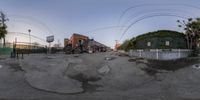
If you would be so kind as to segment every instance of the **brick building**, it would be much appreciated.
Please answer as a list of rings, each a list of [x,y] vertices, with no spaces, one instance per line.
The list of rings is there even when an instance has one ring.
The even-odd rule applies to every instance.
[[[70,41],[72,45],[72,49],[73,48],[77,47],[80,43],[84,44],[85,43],[89,40],[89,37],[79,34],[75,33],[71,36]]]
[[[94,40],[95,39],[89,39],[89,37],[87,36],[75,33],[69,38],[71,39],[66,39],[68,38],[64,39],[64,41],[65,51],[70,53],[70,51],[81,49],[82,52],[87,52],[91,51],[94,52],[104,52],[108,50],[110,50],[110,48],[103,44]]]

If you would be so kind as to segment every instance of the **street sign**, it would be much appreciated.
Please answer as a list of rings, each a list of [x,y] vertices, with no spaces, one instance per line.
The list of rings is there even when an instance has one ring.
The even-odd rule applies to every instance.
[[[47,36],[46,41],[47,42],[49,43],[54,41],[54,36],[53,35],[51,36]]]

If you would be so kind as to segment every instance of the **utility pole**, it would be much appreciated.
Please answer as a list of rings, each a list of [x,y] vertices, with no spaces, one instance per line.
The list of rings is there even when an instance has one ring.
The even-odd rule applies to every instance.
[[[60,46],[60,40],[58,38],[58,49]]]
[[[2,22],[2,26],[5,30],[6,28],[5,22],[9,20],[10,19],[6,18],[6,16],[1,10],[0,13],[0,21]],[[5,48],[5,35],[3,38],[3,45]]]
[[[28,29],[29,35],[29,49],[31,49],[31,34],[30,36],[31,29]]]
[[[113,48],[117,51],[119,43],[118,44],[118,40],[115,40],[116,44],[115,43],[115,48]]]

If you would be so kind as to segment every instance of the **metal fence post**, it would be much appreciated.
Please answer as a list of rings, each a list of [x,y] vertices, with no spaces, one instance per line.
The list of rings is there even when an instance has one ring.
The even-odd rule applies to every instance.
[[[159,59],[158,49],[156,49],[156,59]]]
[[[140,51],[140,55],[138,56],[142,57],[142,51],[140,49],[139,53]]]
[[[22,59],[24,59],[23,52],[22,54]]]
[[[181,50],[179,48],[178,53],[178,57],[181,58],[181,54],[180,56]]]

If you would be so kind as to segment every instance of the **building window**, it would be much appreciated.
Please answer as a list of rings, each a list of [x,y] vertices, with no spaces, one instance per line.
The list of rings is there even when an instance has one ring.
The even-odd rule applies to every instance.
[[[168,42],[167,40],[165,43],[166,46],[169,46],[170,44],[169,40]]]
[[[151,46],[151,42],[147,42],[147,46]]]

